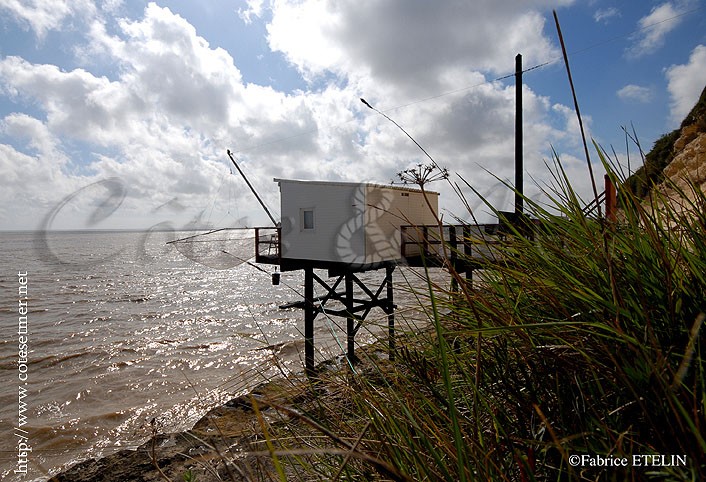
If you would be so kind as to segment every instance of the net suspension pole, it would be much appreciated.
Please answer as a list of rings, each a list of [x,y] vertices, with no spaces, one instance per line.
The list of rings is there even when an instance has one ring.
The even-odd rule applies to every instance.
[[[245,181],[248,186],[255,196],[258,201],[269,217],[273,225],[273,226],[277,227],[277,223],[262,199],[260,197],[239,166],[230,150],[227,150],[227,153],[231,161]]]
[[[515,136],[515,199],[514,206],[516,215],[521,215],[523,211],[523,125],[522,74],[522,54],[517,54],[516,59],[515,83],[516,97]]]

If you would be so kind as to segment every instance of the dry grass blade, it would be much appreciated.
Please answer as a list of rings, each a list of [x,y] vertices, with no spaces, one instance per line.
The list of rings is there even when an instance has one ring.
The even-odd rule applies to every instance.
[[[328,437],[330,440],[343,447],[353,456],[369,463],[377,469],[380,473],[392,478],[394,480],[411,482],[413,480],[389,464],[377,458],[356,449],[354,445],[349,443],[330,430],[310,418],[295,410],[282,405],[259,397],[254,398],[261,404],[270,406],[276,410],[305,423]]]

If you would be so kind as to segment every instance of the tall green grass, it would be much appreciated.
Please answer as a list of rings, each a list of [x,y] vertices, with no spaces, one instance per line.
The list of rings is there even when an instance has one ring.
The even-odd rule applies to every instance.
[[[555,174],[556,188],[548,193],[549,205],[524,200],[534,227],[532,237],[511,232],[492,247],[494,256],[483,261],[473,286],[462,282],[457,291],[447,291],[430,282],[420,298],[431,328],[410,332],[399,343],[394,364],[381,357],[370,357],[354,374],[334,375],[312,392],[314,399],[271,431],[276,453],[298,478],[428,480],[489,480],[644,479],[703,480],[706,476],[706,400],[704,316],[706,312],[706,195],[699,191],[684,193],[685,208],[675,208],[657,195],[647,204],[625,190],[618,190],[619,216],[616,222],[588,218],[560,167]],[[681,467],[632,467],[632,455],[686,455],[688,463]],[[571,454],[630,459],[627,467],[573,467],[569,462]],[[618,186],[624,181],[599,149],[608,172]]]

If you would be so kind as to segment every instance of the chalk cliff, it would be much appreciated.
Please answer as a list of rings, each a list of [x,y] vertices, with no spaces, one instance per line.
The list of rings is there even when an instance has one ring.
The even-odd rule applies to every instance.
[[[693,199],[693,187],[703,191],[706,187],[706,88],[704,88],[698,101],[679,128],[658,140],[651,151],[646,156],[645,165],[627,180],[626,184],[633,192],[658,206],[666,200],[672,204],[681,205]]]

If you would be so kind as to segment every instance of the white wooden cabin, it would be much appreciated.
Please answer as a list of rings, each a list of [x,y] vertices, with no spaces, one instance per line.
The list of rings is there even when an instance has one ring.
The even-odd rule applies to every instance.
[[[400,226],[437,224],[435,216],[438,211],[438,193],[407,187],[367,183],[361,183],[275,179],[280,188],[281,208],[281,227],[279,241],[279,260],[283,270],[300,269],[305,266],[326,267],[356,266],[360,269],[388,262],[398,262],[401,258],[401,235]]]

